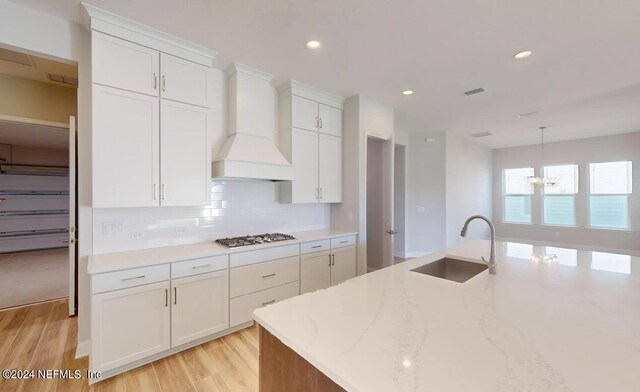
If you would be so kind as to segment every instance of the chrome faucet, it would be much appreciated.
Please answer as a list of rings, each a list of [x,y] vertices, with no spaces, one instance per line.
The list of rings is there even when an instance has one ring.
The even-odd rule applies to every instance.
[[[483,256],[481,258],[489,268],[489,273],[495,275],[496,273],[496,268],[495,245],[495,228],[492,222],[487,218],[483,216],[479,215],[475,215],[468,218],[465,223],[460,233],[461,237],[466,237],[468,226],[470,222],[476,219],[480,219],[485,221],[489,225],[491,233],[491,238],[490,257],[488,262]]]

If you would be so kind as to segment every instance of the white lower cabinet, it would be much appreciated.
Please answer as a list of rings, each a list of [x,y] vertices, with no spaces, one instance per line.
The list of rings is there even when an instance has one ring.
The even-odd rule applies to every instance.
[[[173,347],[188,343],[195,340],[224,330],[229,327],[229,318],[228,305],[229,301],[228,278],[228,271],[225,270],[171,280],[171,342]]]
[[[295,296],[299,294],[299,281],[294,282],[234,298],[230,299],[230,326],[232,327],[252,321],[252,312],[256,309]]]
[[[300,280],[300,288],[301,294],[327,288],[331,286],[331,255],[330,251],[322,251],[320,252],[306,254],[301,256],[301,265],[300,269],[301,273]]]
[[[356,276],[356,255],[355,246],[341,248],[332,250],[331,280],[331,286],[336,285],[341,283]]]
[[[169,281],[166,281],[92,295],[91,350],[91,368],[95,371],[107,371],[170,349],[171,345],[170,330]]]
[[[331,250],[305,254],[301,255],[300,278],[300,289],[301,293],[305,293],[327,288],[334,285],[341,283],[356,276],[356,255],[355,246],[347,246]]]

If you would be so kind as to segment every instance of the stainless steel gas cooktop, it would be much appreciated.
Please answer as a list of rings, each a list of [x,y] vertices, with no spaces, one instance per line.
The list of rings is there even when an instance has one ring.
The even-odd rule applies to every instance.
[[[228,238],[217,239],[215,242],[223,245],[230,248],[259,244],[275,242],[295,239],[295,237],[286,234],[278,233],[264,233],[264,234],[245,236],[240,237]]]

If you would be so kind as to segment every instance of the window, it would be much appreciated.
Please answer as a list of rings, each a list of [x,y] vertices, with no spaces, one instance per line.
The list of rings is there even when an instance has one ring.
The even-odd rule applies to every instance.
[[[519,168],[515,169],[505,169],[504,174],[504,211],[503,218],[505,222],[512,223],[531,223],[531,196],[533,193],[533,186],[528,179],[534,175],[534,168]]]
[[[629,229],[628,195],[632,193],[632,161],[620,161],[622,162],[590,163],[590,203],[589,208],[590,226],[596,228]]]
[[[544,186],[544,193],[543,224],[575,226],[575,196],[578,192],[578,165],[568,165],[550,166],[544,167],[544,176],[550,178],[556,178],[559,183],[555,186]]]

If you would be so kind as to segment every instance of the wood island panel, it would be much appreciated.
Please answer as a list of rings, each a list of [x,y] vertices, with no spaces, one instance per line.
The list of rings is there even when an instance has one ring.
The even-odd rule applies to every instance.
[[[259,392],[297,392],[301,391],[310,392],[346,392],[339,386],[324,374],[274,336],[261,326],[259,326]]]

